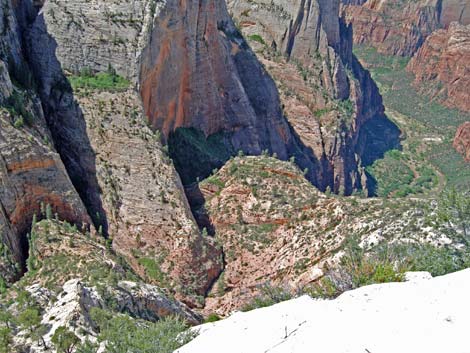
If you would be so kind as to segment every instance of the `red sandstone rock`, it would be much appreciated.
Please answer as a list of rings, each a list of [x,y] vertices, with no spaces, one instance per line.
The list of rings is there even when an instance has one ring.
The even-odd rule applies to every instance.
[[[448,29],[441,29],[432,34],[412,59],[406,69],[415,75],[415,84],[418,89],[424,93],[442,102],[446,106],[466,111],[470,111],[470,102],[468,89],[470,85],[470,25],[464,26],[455,22],[450,25]]]
[[[453,145],[456,150],[463,155],[466,161],[470,163],[470,122],[466,122],[459,127],[456,134]]]
[[[442,26],[446,28],[453,22],[458,22],[465,25],[470,24],[470,2],[467,0],[446,0],[442,2],[442,8],[440,16],[440,21]]]
[[[439,9],[437,0],[427,1],[423,0],[417,1],[399,2],[392,0],[368,0],[362,5],[344,5],[343,12],[347,22],[352,23],[354,32],[354,43],[359,44],[366,44],[377,48],[379,52],[386,54],[410,56],[418,49],[426,37],[440,26],[439,19]]]

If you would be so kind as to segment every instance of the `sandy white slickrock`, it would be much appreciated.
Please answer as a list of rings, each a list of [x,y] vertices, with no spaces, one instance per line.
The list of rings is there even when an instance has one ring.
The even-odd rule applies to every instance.
[[[176,351],[182,353],[354,353],[470,353],[470,269],[451,274],[428,279],[424,276],[411,276],[412,280],[408,282],[373,285],[347,292],[334,300],[315,300],[305,296],[269,307],[245,313],[236,313],[225,320],[197,327],[200,333],[193,341]]]

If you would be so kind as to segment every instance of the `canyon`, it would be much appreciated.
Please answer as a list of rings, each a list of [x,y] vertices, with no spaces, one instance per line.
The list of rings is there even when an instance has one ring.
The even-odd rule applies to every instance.
[[[305,99],[318,102],[285,119],[280,100],[275,83],[234,25],[223,2],[200,1],[199,5],[142,1],[129,8],[119,1],[108,5],[99,0],[88,6],[80,2],[49,1],[42,3],[17,2],[14,7],[5,1],[2,8],[9,22],[3,38],[26,78],[36,83],[30,88],[7,84],[4,89],[6,97],[31,94],[38,105],[31,114],[39,120],[34,126],[53,147],[49,147],[52,158],[43,156],[48,150],[33,149],[40,156],[21,161],[17,167],[8,161],[6,178],[17,172],[32,185],[23,186],[32,199],[11,198],[8,187],[4,187],[5,238],[14,260],[24,265],[27,254],[26,233],[35,213],[38,219],[46,214],[40,205],[50,205],[53,214],[82,228],[92,225],[100,235],[113,237],[116,250],[126,255],[139,273],[145,274],[144,261],[148,254],[164,254],[155,259],[166,273],[170,273],[181,297],[197,305],[194,298],[203,296],[221,271],[220,254],[209,239],[202,239],[185,197],[183,187],[205,177],[239,151],[256,155],[265,150],[284,160],[293,157],[311,182],[318,187],[348,194],[366,188],[367,178],[360,164],[367,164],[396,142],[398,131],[384,116],[380,96],[371,78],[352,55],[350,33],[338,19],[339,2],[327,3],[320,2],[308,7],[299,3],[290,7],[291,19],[299,9],[310,20],[303,22],[303,15],[298,18],[299,34],[292,33],[289,44],[275,38],[286,57],[284,65],[291,70],[297,61],[311,73],[312,82],[299,83],[297,102]],[[134,92],[90,98],[77,92],[77,102],[64,74],[102,71],[111,68],[137,88],[143,100]],[[29,167],[44,180],[54,179],[41,173],[62,173],[63,182],[44,186],[25,173]],[[161,135],[180,175],[175,174],[159,141]],[[142,111],[146,114],[152,129],[162,131],[152,139],[153,132],[142,124]],[[188,267],[201,269],[201,273],[190,279],[182,279],[188,272]],[[160,191],[142,187],[148,179],[154,179]],[[272,26],[280,33],[286,29],[287,21]],[[174,67],[175,57],[187,58],[178,62],[185,67]],[[321,34],[314,42],[307,38],[316,31]],[[368,145],[376,141],[374,155],[370,155]],[[184,264],[181,268],[172,261],[180,256]],[[193,288],[190,295],[182,295],[183,287]],[[375,135],[385,129],[388,140]],[[132,116],[135,126],[129,125],[125,115]],[[156,209],[161,218],[150,222]],[[130,255],[133,248],[139,248],[142,254]],[[177,250],[181,255],[172,252],[176,244],[183,244]],[[315,69],[323,72],[317,83]],[[197,149],[196,159],[187,153]],[[309,54],[313,49],[319,54],[314,58]],[[15,219],[15,212],[23,214],[21,219]],[[186,21],[190,18],[201,18],[198,22]],[[209,257],[201,258],[202,248]],[[132,157],[138,155],[141,159],[140,164]],[[123,41],[132,43],[131,47],[124,46]],[[317,93],[325,89],[323,97]]]
[[[439,29],[427,38],[423,45],[411,60],[408,65],[407,69],[414,75],[415,79],[414,84],[424,94],[432,99],[436,99],[448,107],[460,109],[460,110],[470,112],[470,103],[468,99],[467,87],[470,82],[470,69],[467,64],[470,59],[470,25],[464,26],[453,21],[447,29]]]
[[[353,43],[371,45],[383,54],[406,56],[412,56],[419,49],[426,39],[430,35],[436,30],[442,28],[448,28],[453,21],[465,25],[470,24],[470,7],[466,1],[459,0],[407,1],[370,0],[364,1],[343,1],[343,15],[348,23],[352,23],[354,27]]]
[[[417,91],[451,108],[470,111],[465,90],[468,77],[468,9],[465,1],[420,1],[394,7],[389,1],[339,0],[202,0],[190,1],[168,0],[91,0],[64,1],[0,0],[0,311],[19,318],[29,309],[38,311],[40,334],[20,324],[0,321],[0,329],[11,329],[7,344],[15,351],[47,352],[54,345],[55,335],[63,326],[84,343],[105,345],[106,322],[125,318],[135,328],[151,328],[180,316],[180,329],[245,308],[260,297],[266,288],[280,288],[291,294],[303,291],[330,290],[336,295],[358,286],[343,267],[352,246],[364,256],[383,246],[410,246],[410,252],[429,248],[459,252],[459,240],[450,229],[453,224],[440,222],[437,202],[431,202],[443,188],[446,180],[429,181],[429,193],[408,198],[376,197],[371,167],[391,152],[399,154],[407,134],[398,127],[399,119],[390,120],[378,85],[353,52],[354,44],[376,46],[379,52],[399,56],[413,56],[407,67]],[[460,127],[453,146],[469,159],[468,122]],[[468,263],[458,258],[450,267],[457,269]],[[422,169],[411,171],[418,180]]]
[[[407,70],[412,76],[414,80],[414,88],[428,100],[465,113],[469,112],[468,94],[466,90],[470,74],[467,63],[470,59],[468,44],[469,40],[470,6],[467,1],[455,0],[401,2],[369,0],[371,1],[342,1],[342,15],[346,22],[353,26],[353,40],[356,45],[368,48],[373,48],[380,54],[390,59],[394,56],[401,56],[405,58],[411,58],[407,66]]]

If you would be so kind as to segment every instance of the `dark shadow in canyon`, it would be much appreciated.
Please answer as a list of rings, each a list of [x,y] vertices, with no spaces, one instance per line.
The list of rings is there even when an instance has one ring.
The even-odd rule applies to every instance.
[[[188,53],[175,44],[173,53],[167,37],[173,38],[174,33],[168,34],[169,28],[157,25],[151,41],[143,53],[140,74],[140,87],[146,113],[153,128],[161,130],[170,155],[186,189],[186,194],[194,214],[201,228],[209,225],[205,216],[201,218],[202,194],[195,192],[195,183],[210,176],[214,169],[218,169],[240,150],[247,155],[258,155],[265,151],[271,154],[276,153],[279,159],[286,160],[293,156],[298,166],[306,172],[307,180],[324,192],[328,188],[338,193],[343,182],[345,195],[349,195],[355,190],[362,188],[360,166],[367,166],[383,156],[386,151],[399,146],[400,130],[383,115],[382,100],[377,87],[366,70],[362,67],[352,53],[352,29],[341,22],[341,40],[335,47],[341,54],[345,67],[353,72],[354,78],[360,81],[363,95],[359,104],[358,120],[362,119],[360,129],[364,129],[358,136],[345,128],[347,139],[338,141],[336,154],[330,158],[331,151],[324,151],[322,155],[315,155],[314,151],[305,145],[295,129],[289,124],[282,111],[279,95],[274,81],[263,67],[239,31],[235,28],[228,18],[217,22],[218,37],[199,39],[197,26],[186,39],[184,31],[190,31],[190,21],[186,19],[175,29],[185,41],[195,40],[194,44],[188,45]],[[340,157],[344,161],[339,175],[331,159]],[[241,114],[247,103],[255,119],[250,120]],[[225,56],[218,52],[211,52],[208,43],[230,54]],[[219,91],[215,100],[211,88],[218,85]],[[163,13],[162,18],[173,18],[171,13]],[[233,82],[242,87],[240,91],[233,89]],[[176,73],[175,69],[179,64],[184,72]],[[201,77],[201,70],[206,70],[210,75]],[[231,69],[231,76],[220,70]],[[358,163],[357,154],[365,160]],[[373,180],[366,185],[373,187]],[[169,82],[165,86],[160,82]]]
[[[103,230],[103,235],[107,236],[108,228],[107,218],[101,200],[101,193],[96,174],[96,165],[95,154],[92,148],[87,134],[85,121],[82,110],[76,101],[71,86],[62,70],[61,65],[55,54],[57,44],[53,38],[48,32],[44,18],[40,11],[43,2],[31,2],[24,0],[18,3],[15,8],[15,13],[18,20],[18,29],[22,43],[23,55],[33,75],[45,118],[53,139],[53,144],[60,156],[73,185],[81,198],[96,229],[101,226]],[[51,204],[54,213],[58,214],[59,218],[72,223],[77,223],[75,219],[71,219],[67,211],[57,205]],[[30,217],[26,217],[25,222],[31,223]],[[82,224],[77,224],[81,230]],[[25,234],[25,229],[20,231]]]

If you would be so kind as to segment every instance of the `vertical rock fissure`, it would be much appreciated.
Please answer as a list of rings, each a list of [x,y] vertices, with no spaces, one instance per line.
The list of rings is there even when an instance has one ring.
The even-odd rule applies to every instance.
[[[43,4],[42,2],[32,4],[24,1],[17,4],[16,10],[24,49],[23,54],[27,63],[31,70],[38,85],[38,91],[47,124],[52,136],[54,146],[59,154],[71,181],[86,208],[94,226],[103,230],[103,235],[108,236],[108,224],[106,214],[103,208],[100,193],[100,188],[97,180],[95,156],[86,131],[86,124],[80,107],[75,100],[72,89],[55,54],[56,43],[47,30],[43,15],[40,11]],[[69,219],[58,210],[60,217],[82,228],[83,224],[74,219]]]

